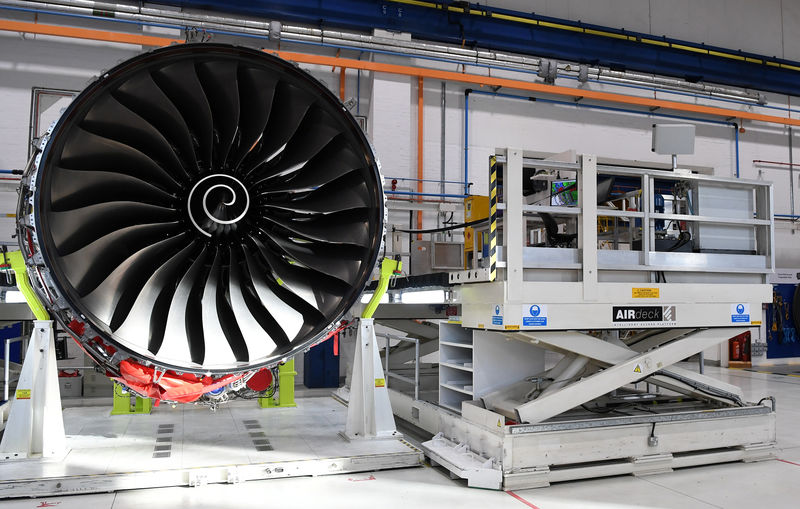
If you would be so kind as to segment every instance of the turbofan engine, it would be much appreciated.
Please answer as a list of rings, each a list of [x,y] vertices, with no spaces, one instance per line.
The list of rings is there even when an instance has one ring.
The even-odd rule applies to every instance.
[[[337,98],[324,85],[294,65],[262,51],[218,44],[183,44],[152,51],[129,60],[103,74],[75,99],[41,142],[40,151],[29,164],[21,186],[18,233],[30,277],[39,296],[57,320],[104,370],[138,394],[168,401],[213,401],[221,397],[263,396],[275,365],[326,338],[360,296],[379,256],[384,230],[384,198],[379,165],[362,130]]]

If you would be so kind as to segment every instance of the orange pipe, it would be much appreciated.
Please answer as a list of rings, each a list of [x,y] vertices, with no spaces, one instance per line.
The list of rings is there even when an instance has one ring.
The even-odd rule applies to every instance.
[[[652,108],[694,113],[725,118],[743,119],[785,125],[800,126],[800,119],[789,118],[723,108],[589,90],[580,90],[571,88],[524,81],[425,68],[318,55],[272,50],[264,50],[282,58],[300,63],[323,65],[410,76],[512,89],[569,97],[579,99],[587,99]],[[35,23],[0,20],[0,30],[7,31],[40,34],[151,46],[164,46],[176,43],[183,43],[184,40],[79,28],[58,26]]]
[[[418,75],[418,90],[417,113],[418,120],[417,147],[417,192],[423,193],[423,170],[424,166],[423,159],[423,150],[424,138],[423,140],[424,128],[423,116],[424,112],[423,93],[424,78]],[[421,231],[423,222],[422,212],[420,209],[417,213],[417,229]],[[422,234],[417,235],[418,240],[422,240]]]
[[[345,87],[346,79],[345,72],[346,68],[342,66],[340,70],[339,85],[339,89],[340,99],[343,103],[345,100]]]

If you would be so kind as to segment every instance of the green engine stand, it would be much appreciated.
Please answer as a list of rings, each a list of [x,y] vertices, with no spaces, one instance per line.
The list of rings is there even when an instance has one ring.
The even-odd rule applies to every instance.
[[[152,399],[139,397],[132,394],[127,390],[119,382],[113,382],[113,405],[111,415],[150,414],[152,409]]]
[[[261,408],[271,408],[296,407],[294,396],[295,394],[294,379],[297,374],[295,370],[295,363],[294,359],[290,359],[285,363],[279,366],[278,373],[278,384],[277,399],[275,396],[258,398],[258,403]]]

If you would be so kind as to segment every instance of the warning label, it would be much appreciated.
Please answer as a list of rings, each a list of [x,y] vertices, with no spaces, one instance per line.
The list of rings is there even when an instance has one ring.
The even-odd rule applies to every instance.
[[[385,379],[383,378],[376,378],[375,381],[375,387],[385,387]]]
[[[547,326],[547,305],[541,305],[533,304],[526,309],[523,318],[523,326]]]
[[[500,305],[496,305],[494,309],[494,313],[492,317],[492,325],[503,325],[503,316],[502,309]]]
[[[634,373],[640,373],[642,372],[641,368],[639,364],[637,364],[634,369]]]
[[[18,389],[16,392],[16,399],[20,400],[23,399],[31,399],[31,390],[29,389]]]
[[[632,288],[632,298],[659,298],[660,294],[659,288]]]
[[[750,323],[750,309],[749,304],[738,303],[740,304],[731,304],[731,323]]]

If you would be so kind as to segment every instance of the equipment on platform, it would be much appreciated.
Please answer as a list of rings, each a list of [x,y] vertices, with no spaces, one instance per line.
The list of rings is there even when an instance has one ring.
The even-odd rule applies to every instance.
[[[359,297],[375,266],[384,234],[384,198],[379,165],[361,128],[324,85],[293,65],[259,50],[205,43],[168,47],[135,57],[106,72],[78,96],[43,139],[23,178],[19,208],[19,239],[35,289],[56,320],[80,342],[84,350],[111,375],[137,393],[166,401],[214,401],[220,389],[231,397],[260,397],[246,382],[325,337]]]
[[[484,231],[476,231],[474,227],[469,226],[464,228],[464,269],[469,268],[473,263],[473,259],[481,258],[488,255],[488,236],[484,236]],[[488,219],[490,212],[490,200],[489,196],[471,196],[464,199],[464,222],[468,223],[479,220]]]

